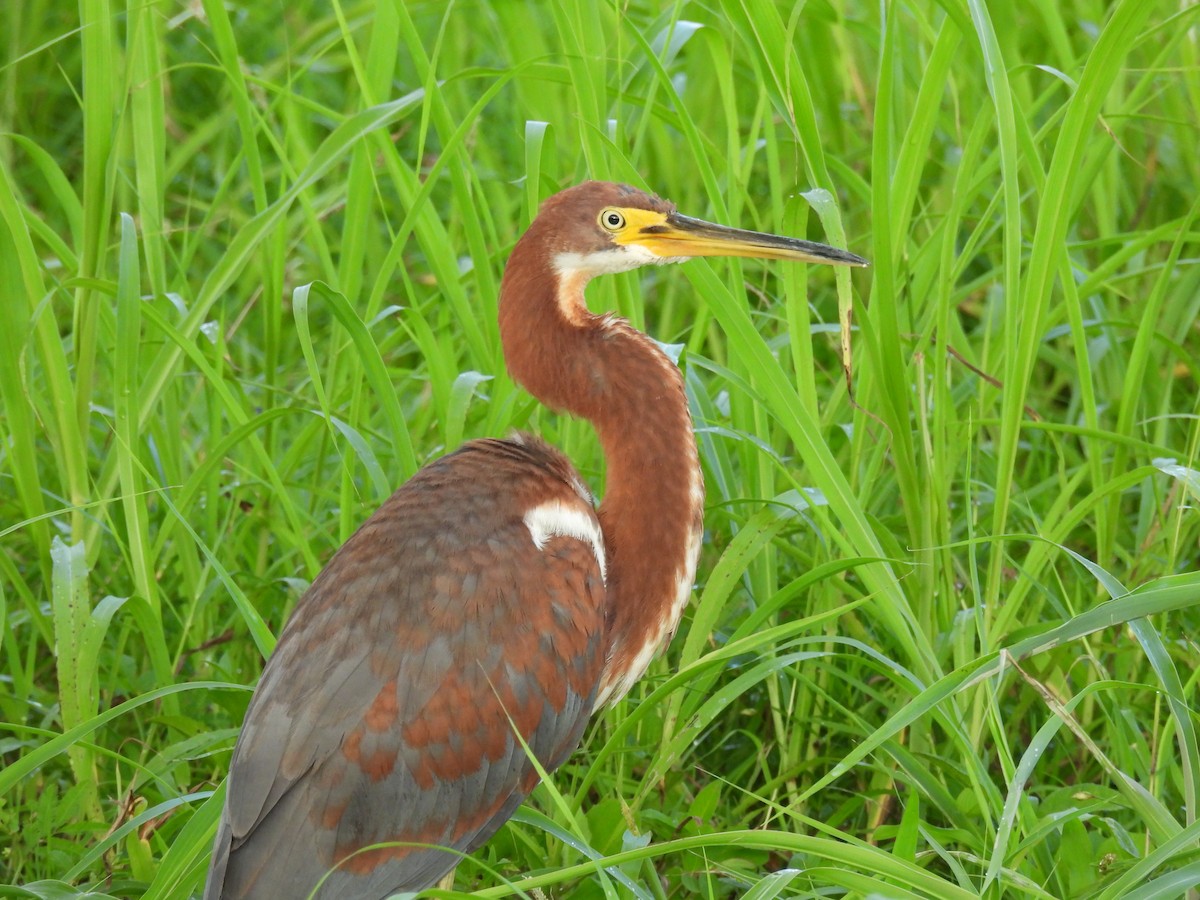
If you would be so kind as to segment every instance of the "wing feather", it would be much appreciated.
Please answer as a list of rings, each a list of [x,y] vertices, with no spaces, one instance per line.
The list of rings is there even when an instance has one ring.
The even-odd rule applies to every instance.
[[[412,846],[428,844],[468,853],[488,839],[537,783],[536,771],[512,731],[514,726],[546,769],[556,768],[577,744],[592,708],[601,668],[604,597],[602,568],[592,544],[571,535],[552,535],[538,548],[522,518],[526,509],[553,500],[596,519],[566,459],[535,438],[521,441],[477,441],[425,468],[391,497],[336,554],[299,603],[263,675],[235,750],[206,898],[305,896],[328,873],[318,897],[381,897],[430,885],[459,861],[456,853]]]

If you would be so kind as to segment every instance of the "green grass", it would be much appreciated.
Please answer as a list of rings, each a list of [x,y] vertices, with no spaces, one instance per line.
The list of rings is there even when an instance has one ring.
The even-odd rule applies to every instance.
[[[0,10],[0,835],[0,896],[59,896],[52,880],[121,897],[188,898],[203,878],[233,741],[262,662],[294,601],[337,546],[417,466],[474,437],[532,428],[563,448],[598,489],[604,468],[590,427],[545,412],[504,374],[494,316],[506,253],[546,195],[589,176],[645,185],[706,219],[829,240],[872,258],[865,273],[722,260],[616,277],[592,286],[592,308],[615,309],[681,350],[708,485],[707,533],[695,599],[668,654],[622,705],[596,719],[580,751],[458,875],[458,889],[493,898],[537,887],[568,897],[1178,897],[1200,886],[1200,691],[1200,200],[1200,6],[1162,0],[653,3],[144,3],[32,1]],[[853,316],[847,358],[837,328]]]

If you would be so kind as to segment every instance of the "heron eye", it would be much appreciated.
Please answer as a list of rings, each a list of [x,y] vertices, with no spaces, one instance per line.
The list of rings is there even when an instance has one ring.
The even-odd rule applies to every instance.
[[[607,230],[615,232],[620,230],[625,226],[626,222],[625,218],[621,212],[615,209],[610,208],[602,211],[600,215],[600,224]]]

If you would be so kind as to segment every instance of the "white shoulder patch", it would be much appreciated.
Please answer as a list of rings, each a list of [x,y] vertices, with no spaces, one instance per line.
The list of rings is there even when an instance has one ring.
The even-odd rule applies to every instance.
[[[606,559],[602,532],[594,515],[574,505],[565,504],[558,500],[551,500],[532,508],[525,513],[523,520],[537,549],[542,550],[549,539],[558,536],[573,538],[590,544],[599,566],[602,579],[606,578]]]

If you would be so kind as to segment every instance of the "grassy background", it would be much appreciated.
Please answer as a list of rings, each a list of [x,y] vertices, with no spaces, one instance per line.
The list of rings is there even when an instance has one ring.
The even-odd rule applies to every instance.
[[[496,838],[459,869],[458,888],[494,898],[538,886],[571,898],[913,896],[1174,897],[1200,882],[1197,719],[1200,503],[1200,234],[1196,188],[1200,181],[1200,6],[1159,0],[694,2],[223,3],[26,0],[0,12],[0,835],[1,895],[63,896],[62,881],[119,897],[186,898],[202,880],[233,740],[262,661],[293,602],[336,547],[419,464],[472,437],[530,427],[564,448],[597,488],[604,470],[591,429],[546,413],[504,375],[494,318],[498,279],[509,248],[544,196],[588,176],[624,180],[669,196],[691,215],[836,242],[873,259],[865,273],[722,260],[611,278],[591,290],[593,309],[614,308],[682,351],[708,486],[707,532],[696,598],[670,651],[629,699],[594,722],[581,749]],[[854,302],[852,399],[841,369],[837,322]]]

